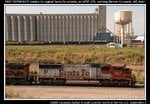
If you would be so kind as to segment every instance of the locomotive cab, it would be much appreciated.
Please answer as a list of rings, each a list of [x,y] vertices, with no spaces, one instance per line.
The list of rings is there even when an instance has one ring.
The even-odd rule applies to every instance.
[[[130,76],[131,72],[131,70],[129,70],[128,67],[127,69],[125,64],[113,64],[111,65],[112,75],[112,79],[117,79],[126,80],[131,77],[129,76],[127,78],[126,74],[129,74]]]
[[[128,86],[134,86],[136,82],[135,76],[132,75],[132,69],[126,68],[126,65],[124,64],[113,64],[111,65],[112,67],[111,71],[112,69],[112,79],[116,81],[118,84]]]

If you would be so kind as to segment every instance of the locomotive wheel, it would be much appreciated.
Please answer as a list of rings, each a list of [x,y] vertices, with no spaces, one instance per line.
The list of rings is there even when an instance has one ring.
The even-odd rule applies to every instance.
[[[101,85],[105,87],[109,85],[108,84],[107,81],[103,81],[102,80]]]
[[[18,84],[14,81],[9,83],[12,85],[14,85]]]
[[[64,81],[60,81],[60,85],[64,85],[66,83]]]
[[[120,83],[119,86],[122,87],[123,87],[123,83]]]
[[[49,79],[47,82],[48,85],[52,85],[53,83],[53,79]]]
[[[129,87],[129,83],[127,83],[126,82],[125,87]]]
[[[105,87],[106,85],[106,83],[102,82],[101,85]]]
[[[129,81],[126,81],[125,86],[125,87],[129,87],[130,85]]]
[[[114,84],[116,88],[117,87],[119,86],[119,82],[117,81],[116,80]]]
[[[39,84],[42,85],[52,85],[53,83],[53,79],[39,79]]]
[[[130,87],[134,87],[135,85],[136,84],[131,82],[129,85]]]
[[[6,80],[6,84],[11,85],[15,85],[16,83],[16,81],[12,78],[7,78]]]
[[[62,83],[62,85],[65,85],[66,84],[66,80],[63,80]]]

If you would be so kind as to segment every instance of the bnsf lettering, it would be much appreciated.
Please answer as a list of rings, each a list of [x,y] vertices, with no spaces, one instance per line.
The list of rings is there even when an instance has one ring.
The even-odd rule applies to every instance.
[[[59,76],[76,76],[74,77],[81,76],[89,76],[89,72],[87,70],[83,69],[82,68],[81,72],[73,70],[74,71],[65,71],[62,69],[60,70],[59,71]]]

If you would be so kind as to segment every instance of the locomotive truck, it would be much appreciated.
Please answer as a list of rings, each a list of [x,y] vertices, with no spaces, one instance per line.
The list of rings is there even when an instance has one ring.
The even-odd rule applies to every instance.
[[[133,76],[132,71],[132,69],[126,68],[126,65],[122,64],[111,64],[99,63],[101,64],[92,63],[79,65],[79,64],[73,65],[75,64],[61,64],[43,63],[39,63],[38,66],[37,73],[33,75],[34,74],[30,74],[29,68],[29,64],[21,64],[11,63],[7,63],[6,66],[6,84],[51,84],[64,84],[69,80],[75,80],[79,81],[83,80],[90,81],[99,81],[99,84],[103,86],[134,86],[136,82],[135,76]]]

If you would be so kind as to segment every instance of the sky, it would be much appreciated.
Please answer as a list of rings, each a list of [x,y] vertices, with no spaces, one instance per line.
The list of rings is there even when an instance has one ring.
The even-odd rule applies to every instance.
[[[5,13],[24,13],[39,14],[41,11],[44,14],[52,14],[50,13],[56,14],[73,13],[93,13],[95,12],[95,8],[99,5],[76,5],[53,5],[55,4],[47,5],[37,5],[39,4],[34,5],[30,4],[32,5],[5,5]],[[106,27],[113,32],[114,32],[114,13],[118,11],[119,10],[128,10],[132,11],[132,22],[134,30],[134,35],[145,35],[145,25],[146,27],[145,23],[146,19],[145,15],[146,11],[145,10],[145,6],[143,5],[127,5],[123,4],[125,5],[107,5],[106,8],[107,12],[106,15],[107,19],[107,23]]]

